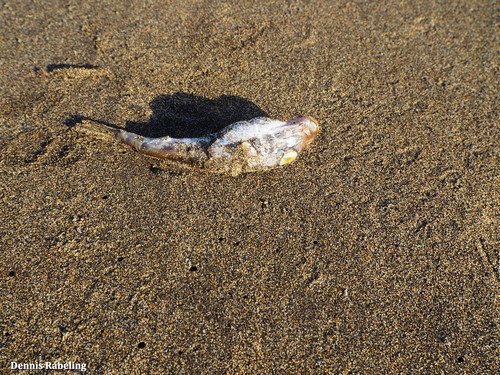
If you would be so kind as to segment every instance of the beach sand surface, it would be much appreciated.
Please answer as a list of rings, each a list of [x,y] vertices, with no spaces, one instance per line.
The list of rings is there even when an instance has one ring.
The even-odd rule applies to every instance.
[[[499,341],[500,157],[498,8],[490,1],[263,1],[171,1],[121,2],[97,1],[5,2],[0,10],[0,73],[0,373],[11,373],[11,363],[84,363],[91,374],[241,373],[422,374],[494,374],[499,372]],[[76,131],[83,120],[93,120],[152,136],[194,137],[220,130],[232,122],[264,115],[284,121],[299,115],[314,115],[322,128],[316,140],[292,163],[279,169],[235,177],[213,174],[145,156],[119,143]]]

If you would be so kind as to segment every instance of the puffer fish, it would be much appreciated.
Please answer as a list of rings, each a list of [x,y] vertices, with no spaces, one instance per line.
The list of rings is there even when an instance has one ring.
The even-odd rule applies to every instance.
[[[218,132],[197,138],[173,138],[168,136],[157,138],[145,137],[131,132],[86,120],[81,123],[79,127],[95,132],[112,134],[116,139],[132,147],[140,153],[154,157],[179,162],[217,173],[222,173],[236,176],[242,173],[261,171],[267,170],[288,164],[294,161],[300,152],[308,146],[319,132],[318,122],[312,116],[300,116],[286,122],[263,117],[256,118],[231,124]]]

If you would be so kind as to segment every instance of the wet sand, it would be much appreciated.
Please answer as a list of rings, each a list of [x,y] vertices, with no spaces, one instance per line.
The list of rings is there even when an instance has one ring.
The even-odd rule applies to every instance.
[[[84,363],[91,374],[240,373],[325,373],[492,374],[498,372],[498,306],[500,230],[500,140],[498,78],[498,12],[490,1],[365,3],[346,1],[233,2],[224,4],[208,1],[151,1],[147,6],[90,1],[85,4],[8,2],[1,8],[0,194],[0,373],[10,373],[11,362],[33,363],[49,361]],[[293,163],[277,170],[234,177],[210,174],[143,156],[122,145],[75,131],[78,123],[87,118],[153,136],[197,136],[221,129],[232,122],[264,115],[284,121],[300,114],[317,117],[322,129],[315,142]]]

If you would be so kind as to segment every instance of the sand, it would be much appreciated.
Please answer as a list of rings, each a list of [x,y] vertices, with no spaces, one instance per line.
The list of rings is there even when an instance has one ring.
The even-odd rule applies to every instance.
[[[30,364],[53,362],[85,364],[88,374],[234,373],[431,374],[495,374],[499,369],[499,343],[500,155],[498,10],[491,1],[425,1],[417,2],[307,1],[233,2],[152,0],[139,5],[126,2],[6,2],[1,9],[0,226],[0,373],[11,373],[11,362]],[[141,155],[123,145],[77,132],[78,122],[88,118],[149,135],[197,136],[221,129],[232,122],[264,115],[284,121],[300,114],[318,118],[322,131],[314,142],[295,162],[277,170],[234,177],[201,172]]]

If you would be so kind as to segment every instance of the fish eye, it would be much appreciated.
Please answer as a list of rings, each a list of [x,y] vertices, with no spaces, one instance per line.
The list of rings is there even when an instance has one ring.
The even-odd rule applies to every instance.
[[[296,158],[298,154],[297,151],[293,150],[290,150],[286,152],[282,157],[279,164],[282,165],[284,165],[293,162]]]

